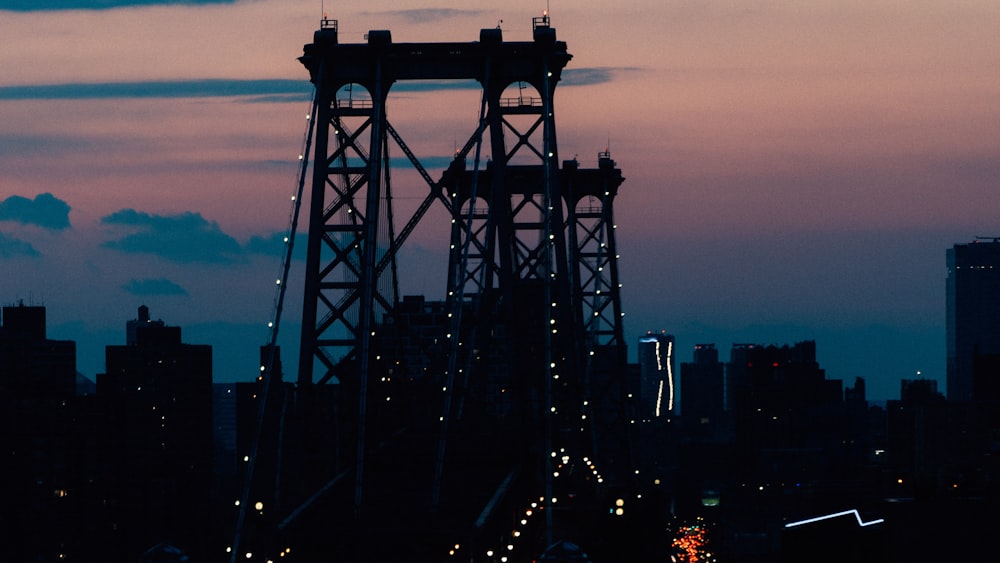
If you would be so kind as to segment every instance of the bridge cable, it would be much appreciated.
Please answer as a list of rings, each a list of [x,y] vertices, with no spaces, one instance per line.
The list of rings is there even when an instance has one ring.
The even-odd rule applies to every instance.
[[[289,225],[280,276],[277,282],[273,308],[273,319],[269,325],[269,334],[268,355],[265,365],[261,365],[261,389],[258,395],[257,423],[247,464],[239,508],[230,555],[230,563],[236,563],[248,507],[261,436],[264,430],[264,421],[276,358],[277,341],[290,267],[293,257],[294,240],[298,226],[301,204],[309,163],[309,153],[318,112],[316,91],[314,90],[306,125],[299,163],[296,193],[293,197],[289,217]]]
[[[459,344],[461,339],[462,313],[464,309],[466,278],[471,241],[474,235],[473,222],[475,215],[475,203],[477,196],[483,134],[485,130],[486,117],[488,105],[488,95],[490,68],[490,60],[487,59],[483,82],[483,90],[478,121],[472,181],[468,202],[467,222],[463,226],[466,232],[461,251],[460,263],[456,265],[458,271],[450,274],[455,281],[454,295],[449,295],[452,313],[450,348],[446,377],[446,391],[442,414],[438,448],[435,466],[431,505],[432,510],[437,510],[440,499],[448,432],[452,408],[452,401],[455,385],[455,373],[458,367]],[[452,213],[459,215],[461,211],[457,201]],[[480,301],[482,297],[483,286],[480,286]]]

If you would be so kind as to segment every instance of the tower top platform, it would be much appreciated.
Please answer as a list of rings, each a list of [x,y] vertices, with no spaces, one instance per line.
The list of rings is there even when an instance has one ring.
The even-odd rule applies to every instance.
[[[311,81],[317,85],[321,73],[328,86],[338,86],[349,83],[370,84],[378,78],[389,83],[402,80],[451,80],[474,79],[486,85],[487,78],[508,84],[515,81],[525,81],[540,87],[543,78],[558,82],[562,70],[572,57],[567,51],[566,42],[556,40],[555,29],[549,26],[547,17],[534,22],[533,41],[504,41],[500,28],[481,29],[479,41],[465,42],[393,43],[390,30],[371,30],[366,35],[367,43],[339,43],[337,20],[324,20],[322,27],[315,32],[313,43],[305,45],[300,61],[310,72]]]

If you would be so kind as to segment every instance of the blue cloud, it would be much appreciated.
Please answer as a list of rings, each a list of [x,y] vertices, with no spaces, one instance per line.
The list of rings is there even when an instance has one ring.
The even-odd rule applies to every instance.
[[[205,219],[198,213],[190,212],[174,215],[153,215],[131,209],[123,209],[100,219],[103,224],[118,227],[131,228],[135,231],[118,239],[104,242],[101,246],[127,253],[152,254],[171,261],[182,263],[233,263],[243,259],[243,249],[235,239],[222,231],[217,223]]]
[[[565,69],[562,73],[561,86],[579,86],[599,84],[611,82],[613,78],[614,70],[607,68],[579,68],[575,69]]]
[[[309,98],[312,86],[308,80],[272,79],[244,80],[211,79],[200,80],[97,83],[67,83],[32,85],[0,86],[0,100],[53,99],[151,98],[179,98],[256,96],[259,101],[298,101]]]
[[[470,10],[443,8],[428,8],[426,9],[412,9],[394,10],[379,12],[363,12],[364,15],[376,15],[380,17],[399,17],[411,23],[423,23],[439,21],[463,16],[470,17],[479,16],[485,12],[481,10]]]
[[[454,159],[454,156],[427,156],[417,157],[422,166],[430,173],[433,178],[436,175],[434,170],[443,170],[448,168]],[[390,166],[394,168],[409,168],[413,166],[409,159],[403,155],[399,157],[392,157],[390,160]]]
[[[286,233],[282,232],[278,232],[266,237],[260,236],[252,236],[246,244],[244,248],[247,253],[264,255],[274,257],[283,257],[286,252],[286,246],[285,241]],[[293,255],[293,259],[305,260],[306,248],[307,235],[299,233],[294,240]]]
[[[50,193],[43,193],[36,196],[33,200],[17,195],[11,196],[0,202],[0,221],[14,221],[26,224],[30,224],[53,230],[62,230],[70,227],[69,214],[71,208],[66,202],[59,199]]]
[[[312,96],[312,84],[305,78],[301,80],[283,79],[262,79],[246,80],[208,79],[177,81],[78,83],[64,83],[29,85],[0,86],[0,100],[77,99],[164,98],[244,97],[250,103],[280,103],[308,101]],[[481,86],[474,80],[416,80],[395,83],[392,87],[392,92],[428,92],[450,90],[477,90]],[[592,68],[564,69],[561,82],[562,86],[577,86],[599,84],[611,81],[616,71],[629,69]]]
[[[156,278],[154,279],[132,279],[127,283],[122,286],[125,291],[133,295],[140,296],[163,296],[178,295],[185,296],[189,294],[183,287],[165,278]]]
[[[303,91],[302,93],[288,94],[273,94],[249,97],[241,100],[246,103],[298,103],[307,102],[313,99],[311,91]],[[307,89],[312,87],[306,86]]]
[[[30,243],[15,238],[9,237],[0,232],[0,258],[10,258],[18,256],[22,256],[37,257],[39,254]]]
[[[100,10],[124,7],[130,7],[160,5],[194,5],[233,4],[239,0],[46,0],[42,1],[36,0],[7,0],[0,6],[0,10],[4,10],[24,12],[37,11],[86,10]]]

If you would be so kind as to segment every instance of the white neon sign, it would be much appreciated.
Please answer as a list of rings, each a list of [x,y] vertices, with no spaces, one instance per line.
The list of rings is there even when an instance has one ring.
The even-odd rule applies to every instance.
[[[859,525],[863,527],[881,523],[884,522],[884,519],[879,519],[863,522],[860,517],[859,513],[857,509],[849,510],[812,518],[786,524],[785,527],[789,528],[812,523],[828,519],[836,518],[842,516],[853,514]]]

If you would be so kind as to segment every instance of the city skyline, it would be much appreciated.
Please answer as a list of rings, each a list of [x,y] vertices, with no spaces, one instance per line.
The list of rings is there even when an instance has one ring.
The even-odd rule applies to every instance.
[[[679,362],[688,361],[695,342],[714,342],[725,353],[733,341],[772,344],[816,340],[818,361],[832,379],[866,378],[871,399],[898,397],[899,381],[918,372],[944,383],[945,249],[979,235],[995,235],[999,203],[990,195],[1000,174],[1000,109],[996,107],[1000,9],[985,1],[938,7],[884,1],[846,5],[815,1],[803,6],[707,3],[551,4],[553,27],[574,56],[555,95],[560,155],[593,167],[598,152],[609,149],[626,179],[616,203],[627,340],[633,358],[638,335],[661,328],[676,336]],[[0,259],[7,274],[0,279],[0,302],[33,301],[47,305],[51,338],[77,341],[80,371],[90,377],[103,370],[103,346],[124,342],[124,326],[139,305],[185,332],[185,340],[209,344],[217,351],[217,381],[246,380],[254,375],[258,345],[265,343],[285,227],[309,101],[308,75],[295,59],[320,23],[321,2],[104,2],[120,9],[69,10],[97,3],[66,0],[36,10],[5,2],[0,27],[11,47],[0,55],[0,148]],[[369,3],[362,7],[327,6],[346,42],[361,42],[368,29],[391,29],[394,41],[473,41],[481,28],[502,26],[505,40],[526,40],[543,3],[518,1],[501,10],[441,2]],[[422,140],[415,148],[436,177],[454,147],[466,138],[479,106],[475,90],[432,85],[395,91],[388,113],[396,128]],[[404,261],[403,291],[437,300],[443,293],[447,240],[431,229],[418,229]],[[282,345],[298,339],[294,320],[301,303],[301,268],[292,274]]]

